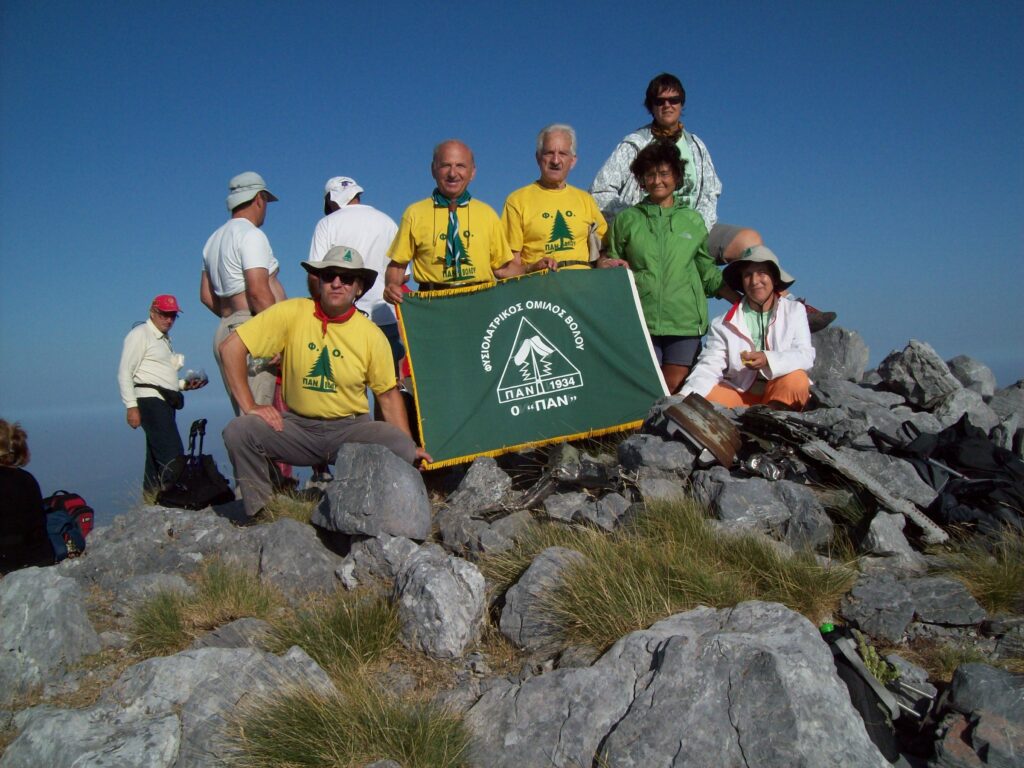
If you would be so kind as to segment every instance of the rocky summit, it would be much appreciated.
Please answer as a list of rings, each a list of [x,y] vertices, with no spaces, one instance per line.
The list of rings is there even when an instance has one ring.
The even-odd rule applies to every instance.
[[[1001,390],[984,364],[963,355],[944,362],[927,343],[912,341],[867,372],[868,350],[856,332],[832,326],[814,336],[813,405],[801,414],[756,409],[718,410],[743,438],[736,464],[725,468],[699,442],[664,430],[666,413],[680,398],[656,402],[638,433],[489,459],[425,478],[378,446],[345,446],[332,482],[308,523],[290,518],[239,528],[237,503],[197,512],[146,506],[92,532],[85,555],[51,567],[19,570],[0,579],[0,768],[111,766],[195,767],[240,764],[226,732],[239,710],[293,688],[337,697],[338,681],[299,640],[284,650],[269,642],[275,620],[237,614],[201,628],[184,651],[144,657],[135,634],[138,612],[160,595],[198,596],[198,576],[214,561],[252,578],[282,597],[279,611],[296,610],[314,595],[365,590],[392,605],[402,652],[369,682],[391,696],[417,697],[458,718],[470,739],[457,765],[522,768],[600,766],[925,766],[948,768],[1024,765],[1024,584],[995,611],[973,584],[945,565],[970,546],[995,563],[1000,532],[1022,530],[1019,469],[1024,452],[1024,380]],[[822,567],[854,568],[828,615],[811,619],[774,598],[651,613],[657,618],[607,643],[568,642],[551,598],[592,555],[565,545],[542,546],[503,584],[487,566],[551,529],[582,530],[600,538],[631,531],[654,503],[693,498],[706,510],[708,529],[730,541],[761,541],[781,560],[801,555]],[[923,646],[959,660],[944,677],[923,659]],[[360,765],[403,766],[402,755],[381,753]]]

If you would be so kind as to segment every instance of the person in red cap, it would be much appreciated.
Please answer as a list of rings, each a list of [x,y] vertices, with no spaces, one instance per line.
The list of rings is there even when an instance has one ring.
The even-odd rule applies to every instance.
[[[156,492],[163,486],[163,475],[168,464],[184,450],[176,424],[176,411],[184,402],[183,390],[196,389],[206,385],[205,376],[187,380],[179,378],[178,371],[184,366],[184,356],[174,352],[168,334],[181,310],[175,296],[163,294],[154,298],[149,309],[149,320],[134,326],[125,338],[118,373],[118,381],[121,397],[126,409],[126,422],[133,429],[142,427],[146,436],[146,456],[143,486],[144,492]]]

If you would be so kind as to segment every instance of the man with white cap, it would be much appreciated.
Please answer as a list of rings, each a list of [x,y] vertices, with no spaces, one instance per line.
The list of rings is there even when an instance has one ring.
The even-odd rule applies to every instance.
[[[387,251],[399,229],[396,222],[386,214],[362,202],[363,189],[352,177],[336,176],[328,180],[325,186],[324,205],[324,216],[317,224],[313,234],[309,256],[309,263],[319,263],[332,247],[342,245],[355,249],[361,254],[366,267],[380,273],[388,266]],[[404,356],[394,308],[383,300],[383,281],[375,281],[356,302],[357,308],[366,313],[387,337],[396,364]],[[320,290],[315,275],[311,272],[307,275],[310,295],[315,298]]]
[[[268,460],[303,466],[334,462],[340,445],[351,442],[382,444],[411,464],[430,457],[412,440],[404,402],[399,394],[389,346],[383,332],[355,309],[355,302],[377,281],[378,272],[365,267],[362,257],[355,249],[336,245],[319,262],[301,262],[305,270],[316,277],[317,295],[314,299],[300,298],[279,302],[242,325],[222,342],[220,351],[229,388],[244,414],[232,420],[222,432],[250,523],[255,522],[273,491]],[[287,411],[283,413],[255,401],[246,376],[246,356],[282,356],[282,392]],[[371,387],[384,415],[384,422],[371,419],[365,387]]]
[[[168,333],[181,310],[175,296],[164,294],[154,298],[150,306],[148,320],[135,326],[125,337],[118,373],[118,384],[122,400],[126,408],[126,422],[133,430],[142,427],[146,436],[146,458],[143,485],[144,492],[155,492],[163,487],[163,476],[168,464],[184,451],[176,423],[176,411],[184,403],[181,391],[200,388],[207,383],[204,378],[179,379],[178,372],[184,363],[183,355],[174,353]]]
[[[268,203],[279,200],[267,188],[265,181],[258,173],[247,171],[230,179],[227,205],[232,217],[210,236],[204,248],[200,295],[202,303],[221,319],[214,341],[213,350],[235,412],[239,414],[239,406],[228,387],[219,351],[220,344],[236,327],[287,296],[278,278],[279,267],[266,236],[260,229],[265,221]],[[277,375],[276,366],[269,360],[254,359],[249,362],[249,377],[250,387],[259,404],[269,404],[273,401]]]

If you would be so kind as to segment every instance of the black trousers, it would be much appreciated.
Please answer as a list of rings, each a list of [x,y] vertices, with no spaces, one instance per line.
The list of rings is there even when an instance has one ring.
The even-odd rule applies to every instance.
[[[176,425],[176,411],[162,399],[157,397],[144,397],[137,400],[141,421],[141,425],[146,435],[146,458],[143,483],[143,491],[156,491],[162,488],[164,483],[164,473],[168,464],[183,452],[183,444]]]

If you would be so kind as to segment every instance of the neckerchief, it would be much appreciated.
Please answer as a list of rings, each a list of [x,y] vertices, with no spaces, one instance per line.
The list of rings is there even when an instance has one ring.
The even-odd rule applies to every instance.
[[[683,124],[679,122],[675,125],[669,128],[663,127],[656,122],[652,122],[651,127],[652,136],[656,139],[663,140],[669,140],[676,143],[682,135],[684,128]]]
[[[462,277],[462,265],[466,257],[465,249],[459,233],[458,207],[467,205],[472,198],[467,188],[456,200],[451,200],[435,189],[432,196],[435,206],[448,208],[448,225],[446,235],[445,258],[445,269],[453,269],[453,276],[456,280]]]
[[[321,306],[319,300],[314,300],[315,309],[314,316],[321,321],[322,329],[322,335],[326,337],[327,327],[329,323],[343,323],[349,320],[357,309],[354,305],[347,311],[338,316],[332,317],[326,315]]]

